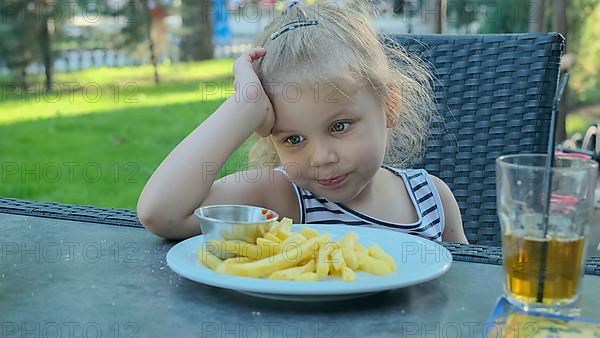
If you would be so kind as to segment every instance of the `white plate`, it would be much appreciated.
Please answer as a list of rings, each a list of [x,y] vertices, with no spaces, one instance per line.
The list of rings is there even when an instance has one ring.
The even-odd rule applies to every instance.
[[[167,254],[166,261],[171,269],[185,278],[205,284],[266,298],[299,301],[320,301],[346,299],[366,296],[374,293],[418,284],[438,277],[448,270],[453,259],[449,251],[438,243],[415,236],[389,230],[364,227],[354,227],[334,225],[294,224],[292,230],[298,232],[303,226],[308,226],[322,233],[331,233],[333,240],[340,240],[350,229],[357,234],[359,242],[368,247],[373,244],[378,244],[395,259],[398,271],[382,276],[377,276],[358,270],[355,282],[345,282],[333,278],[315,282],[301,282],[260,279],[219,274],[203,265],[197,258],[197,251],[205,241],[202,235],[190,238],[179,243],[172,247]]]

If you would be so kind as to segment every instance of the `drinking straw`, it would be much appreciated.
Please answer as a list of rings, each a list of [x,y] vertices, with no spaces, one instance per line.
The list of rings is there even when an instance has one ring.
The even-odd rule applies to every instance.
[[[548,144],[548,149],[545,166],[544,185],[544,197],[545,199],[543,215],[543,237],[541,249],[541,261],[538,279],[538,284],[537,303],[543,303],[544,286],[546,277],[546,265],[548,245],[546,238],[548,233],[551,196],[552,168],[554,164],[555,142],[557,111],[559,103],[568,79],[568,73],[566,73],[561,80],[558,90],[557,97],[554,103],[552,111],[549,137]]]

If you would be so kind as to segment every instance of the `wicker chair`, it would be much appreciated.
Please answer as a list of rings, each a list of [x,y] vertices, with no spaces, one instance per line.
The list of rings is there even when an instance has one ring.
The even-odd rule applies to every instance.
[[[433,85],[437,108],[445,118],[445,125],[434,128],[434,134],[428,145],[426,156],[414,167],[421,167],[445,181],[453,192],[461,209],[465,231],[471,244],[500,245],[500,230],[496,213],[495,159],[502,154],[529,152],[546,152],[558,79],[560,59],[565,48],[564,38],[558,33],[528,33],[524,34],[481,35],[400,35],[381,37],[388,44],[399,44],[407,50],[428,62],[437,80]]]

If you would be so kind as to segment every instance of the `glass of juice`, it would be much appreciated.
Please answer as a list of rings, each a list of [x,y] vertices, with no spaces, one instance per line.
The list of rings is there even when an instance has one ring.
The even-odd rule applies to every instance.
[[[526,311],[538,311],[577,317],[580,313],[580,293],[585,261],[585,241],[588,225],[593,222],[595,186],[598,174],[598,162],[580,158],[555,156],[550,175],[546,169],[547,154],[519,154],[502,156],[496,160],[497,210],[501,226],[503,259],[505,278],[505,293],[510,302]],[[548,185],[550,198],[547,203]]]

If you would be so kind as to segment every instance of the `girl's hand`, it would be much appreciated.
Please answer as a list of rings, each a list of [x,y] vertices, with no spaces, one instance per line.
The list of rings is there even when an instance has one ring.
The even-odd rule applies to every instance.
[[[266,52],[264,48],[257,47],[250,49],[242,54],[235,62],[233,66],[234,78],[234,83],[236,90],[237,99],[243,103],[252,106],[252,111],[258,113],[258,118],[262,121],[256,130],[258,134],[264,137],[270,135],[275,121],[275,113],[272,105],[264,90],[264,89],[253,68],[252,63],[260,58],[265,56]]]

